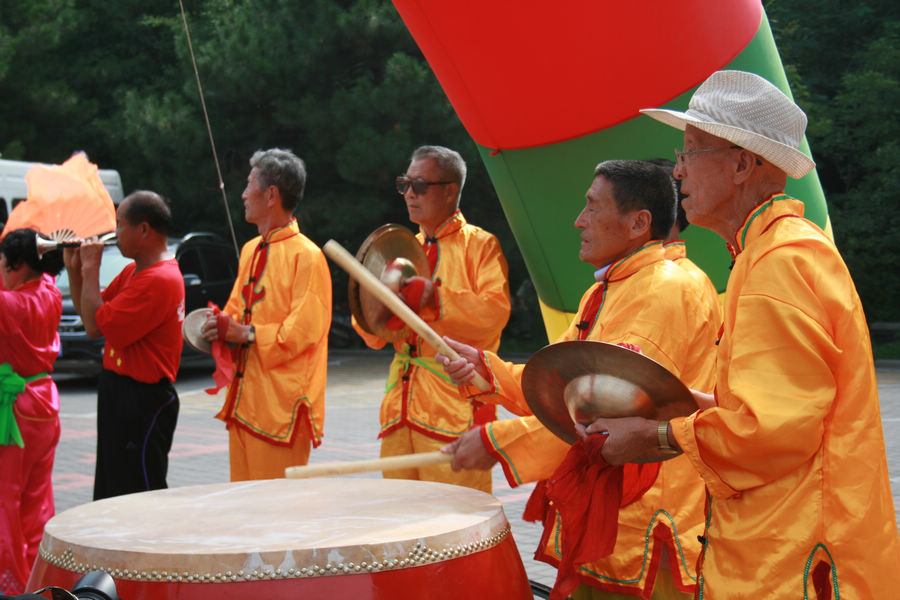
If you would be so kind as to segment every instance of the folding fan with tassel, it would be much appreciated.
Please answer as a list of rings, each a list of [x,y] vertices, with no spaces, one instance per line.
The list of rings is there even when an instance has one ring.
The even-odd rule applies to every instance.
[[[61,165],[36,165],[29,170],[25,177],[28,188],[26,201],[19,203],[10,214],[4,232],[27,227],[34,229],[54,241],[61,242],[76,240],[104,234],[114,231],[116,226],[115,207],[99,176],[97,165],[91,163],[82,151],[74,154]]]

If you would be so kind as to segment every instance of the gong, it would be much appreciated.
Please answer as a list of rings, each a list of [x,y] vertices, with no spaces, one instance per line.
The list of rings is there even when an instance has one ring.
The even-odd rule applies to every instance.
[[[422,244],[408,228],[397,224],[386,224],[373,231],[361,245],[356,255],[357,259],[377,278],[399,295],[401,283],[408,277],[419,276],[430,278],[431,269]],[[393,314],[376,296],[361,286],[352,277],[349,282],[348,296],[351,312],[363,330],[389,342],[403,341],[409,334],[409,329],[405,326],[399,329],[390,329],[387,324]]]

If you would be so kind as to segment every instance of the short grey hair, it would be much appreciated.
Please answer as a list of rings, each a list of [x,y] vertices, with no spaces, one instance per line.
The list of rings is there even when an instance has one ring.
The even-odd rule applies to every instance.
[[[673,177],[663,168],[646,161],[636,160],[608,160],[598,164],[594,171],[595,179],[602,176],[612,184],[614,201],[620,213],[639,210],[647,210],[651,215],[651,240],[664,240],[674,224],[676,213],[677,195]]]
[[[458,185],[457,201],[459,200],[466,178],[467,170],[465,161],[459,153],[453,150],[443,146],[424,145],[419,147],[412,154],[410,162],[430,158],[434,160],[437,167],[441,174],[442,179],[451,181]]]
[[[265,187],[273,185],[277,187],[280,193],[282,201],[282,207],[289,212],[293,212],[303,199],[307,174],[304,161],[294,154],[290,149],[273,148],[266,150],[257,150],[250,159],[250,167],[258,169],[258,178],[261,184]]]

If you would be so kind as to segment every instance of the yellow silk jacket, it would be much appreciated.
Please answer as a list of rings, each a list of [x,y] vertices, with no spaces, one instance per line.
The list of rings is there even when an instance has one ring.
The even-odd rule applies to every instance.
[[[876,599],[900,597],[900,545],[886,460],[872,352],[862,307],[847,269],[833,243],[815,225],[802,218],[803,203],[784,195],[774,195],[750,214],[732,244],[736,259],[725,294],[724,331],[717,354],[717,406],[671,422],[675,438],[706,482],[710,497],[699,588],[703,598],[829,598]],[[815,583],[831,593],[818,597]]]
[[[683,269],[665,258],[661,241],[650,242],[634,254],[612,265],[606,273],[607,283],[605,297],[587,339],[615,343],[632,343],[695,389],[712,391],[716,339],[720,326],[717,312],[710,310],[706,291]],[[668,551],[670,568],[682,591],[692,591],[696,582],[696,560],[701,547],[696,537],[703,531],[703,508],[705,493],[703,484],[685,456],[663,462],[656,481],[640,500],[620,510],[618,536],[613,554],[579,569],[582,581],[596,588],[650,597],[664,546]],[[493,455],[498,458],[511,486],[550,477],[570,447],[541,425],[534,416],[490,423],[485,430]],[[529,414],[520,385],[523,366],[501,361],[495,354],[485,353],[497,393],[480,398],[500,403],[518,414]],[[558,341],[578,339],[578,324],[589,298],[602,282],[590,287],[582,298],[576,318]],[[537,552],[543,560],[558,565],[557,531],[550,537],[547,547]]]
[[[432,277],[438,299],[438,311],[423,311],[422,318],[441,336],[446,335],[473,346],[495,350],[499,347],[501,334],[509,318],[511,307],[508,279],[508,266],[497,238],[481,228],[467,223],[458,209],[455,214],[436,229],[438,258]],[[379,437],[405,425],[435,439],[451,441],[471,428],[473,423],[473,402],[462,395],[434,359],[437,350],[414,333],[404,342],[394,343],[395,353],[380,412],[381,431]],[[379,349],[386,345],[385,341],[362,330],[354,320],[353,326],[370,348]],[[404,397],[400,375],[410,364],[408,394]],[[424,245],[425,235],[420,231],[416,236]]]
[[[324,403],[327,369],[328,333],[331,321],[331,277],[325,257],[319,248],[300,232],[295,219],[290,224],[266,234],[267,247],[259,248],[263,238],[256,237],[243,246],[240,258],[238,276],[224,311],[237,321],[254,325],[256,340],[243,351],[235,365],[235,377],[229,386],[226,404],[216,417],[245,428],[254,435],[276,444],[290,445],[300,426],[307,430],[315,447],[321,443],[324,420]],[[258,280],[254,284],[250,281],[255,271]],[[244,319],[245,309],[250,311],[248,320]]]
[[[687,271],[706,289],[705,296],[710,300],[714,300],[715,306],[710,305],[710,309],[721,314],[722,310],[722,302],[714,285],[706,273],[691,260],[687,256],[687,250],[685,242],[681,240],[664,244],[665,255],[667,259],[671,260]]]

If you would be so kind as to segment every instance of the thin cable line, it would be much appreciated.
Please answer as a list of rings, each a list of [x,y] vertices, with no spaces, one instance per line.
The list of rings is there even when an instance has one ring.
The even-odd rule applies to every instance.
[[[199,94],[202,109],[217,173],[218,180],[229,228],[236,254],[240,258],[240,253],[225,191],[224,184],[218,159],[214,140],[198,70],[190,35],[184,7],[182,0],[179,0],[180,7],[188,46]]]

